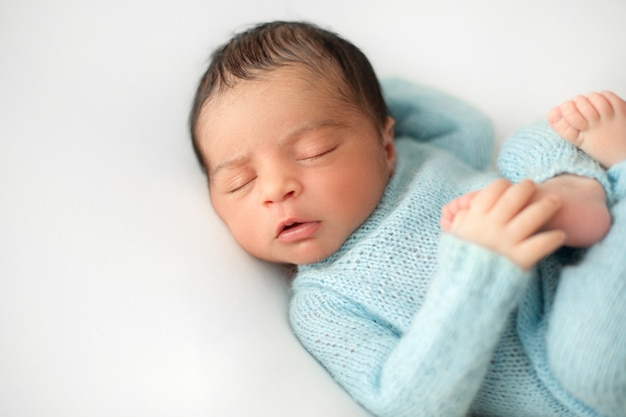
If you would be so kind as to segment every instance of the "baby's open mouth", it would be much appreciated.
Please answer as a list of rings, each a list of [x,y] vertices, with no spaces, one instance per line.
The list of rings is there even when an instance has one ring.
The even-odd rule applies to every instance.
[[[293,223],[287,224],[284,226],[282,231],[285,231],[298,226],[298,225],[303,224],[299,222],[295,222]]]
[[[317,231],[321,224],[319,221],[306,222],[292,221],[294,222],[289,221],[280,226],[277,233],[276,238],[283,243],[289,243],[309,238],[313,236]]]

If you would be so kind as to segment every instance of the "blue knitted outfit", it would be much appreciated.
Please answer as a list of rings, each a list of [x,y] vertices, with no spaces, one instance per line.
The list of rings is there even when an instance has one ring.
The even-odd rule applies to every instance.
[[[396,120],[397,167],[376,210],[346,241],[339,251],[319,263],[299,266],[292,287],[291,326],[302,344],[352,397],[376,416],[536,416],[626,416],[626,187],[626,162],[605,170],[585,154],[557,136],[545,123],[522,128],[503,144],[498,159],[499,174],[516,182],[527,177],[540,182],[563,172],[595,178],[604,186],[614,222],[605,239],[584,252],[562,249],[530,271],[523,271],[505,258],[479,246],[440,232],[440,210],[445,203],[471,190],[481,189],[499,175],[489,168],[493,146],[492,125],[480,112],[452,97],[398,80],[387,80],[383,84],[389,109]]]

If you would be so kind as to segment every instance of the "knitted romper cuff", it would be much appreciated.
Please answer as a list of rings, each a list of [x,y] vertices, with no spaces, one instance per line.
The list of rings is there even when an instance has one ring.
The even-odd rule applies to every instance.
[[[529,178],[540,183],[561,174],[572,174],[595,179],[603,186],[609,206],[613,204],[615,199],[612,183],[606,171],[594,160],[582,151],[560,137],[551,129],[547,123],[537,123],[525,127],[519,130],[503,143],[498,159],[498,169],[504,177],[514,182],[518,182],[525,178]]]

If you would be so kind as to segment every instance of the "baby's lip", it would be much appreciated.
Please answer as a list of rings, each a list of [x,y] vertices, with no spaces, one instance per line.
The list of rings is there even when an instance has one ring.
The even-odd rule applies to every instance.
[[[288,218],[284,220],[283,220],[278,224],[275,232],[275,236],[277,237],[283,232],[286,230],[299,224],[306,223],[307,221],[302,219],[294,218]]]
[[[294,218],[290,218],[280,222],[276,229],[275,238],[281,241],[287,243],[307,238],[316,232],[319,227],[320,223],[319,221],[312,221]]]

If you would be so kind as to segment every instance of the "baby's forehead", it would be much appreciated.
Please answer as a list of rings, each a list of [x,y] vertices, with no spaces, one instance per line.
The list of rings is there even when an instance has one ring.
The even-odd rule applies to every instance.
[[[339,115],[347,111],[347,102],[326,85],[295,77],[276,76],[269,78],[261,78],[250,80],[241,80],[207,100],[200,114],[198,126],[198,131],[201,137],[217,133],[222,134],[244,130],[270,126],[276,129],[283,127],[290,128],[293,123],[303,124],[308,119],[328,119],[332,115]],[[263,133],[258,131],[252,132],[256,134]]]
[[[246,102],[254,99],[260,95],[269,103],[280,100],[285,98],[285,89],[288,89],[289,99],[293,99],[298,97],[315,99],[311,106],[319,105],[331,108],[336,111],[348,110],[348,107],[356,107],[360,110],[364,105],[356,100],[350,98],[349,88],[335,76],[328,75],[323,77],[299,66],[285,66],[274,70],[266,71],[251,79],[242,79],[230,80],[221,86],[215,93],[208,97],[201,112],[202,118],[206,118],[213,114],[219,113],[222,118],[224,113],[230,113],[234,103]],[[261,112],[271,112],[276,110],[275,106],[268,106],[257,110]]]

